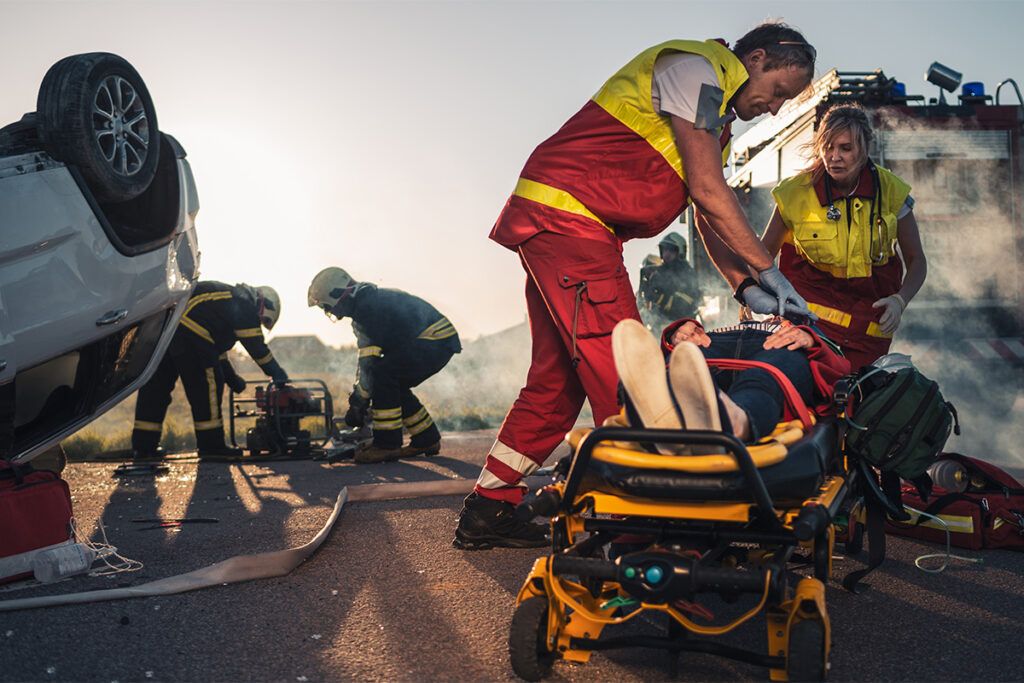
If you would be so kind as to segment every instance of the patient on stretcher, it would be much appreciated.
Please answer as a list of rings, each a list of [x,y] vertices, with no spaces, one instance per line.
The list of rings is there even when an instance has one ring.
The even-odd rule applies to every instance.
[[[768,370],[758,368],[712,372],[705,359],[726,358],[756,361],[778,368],[790,381],[807,406],[822,416],[830,410],[834,382],[850,371],[850,364],[810,327],[793,325],[786,321],[775,319],[763,322],[750,322],[706,332],[698,321],[680,320],[664,329],[661,347],[648,330],[635,320],[624,320],[617,325],[612,336],[614,359],[627,399],[627,410],[631,423],[639,421],[644,427],[662,429],[697,429],[729,432],[744,442],[752,443],[771,433],[780,420],[795,417],[787,414],[782,388]],[[664,453],[678,453],[677,447],[665,445],[657,447]]]

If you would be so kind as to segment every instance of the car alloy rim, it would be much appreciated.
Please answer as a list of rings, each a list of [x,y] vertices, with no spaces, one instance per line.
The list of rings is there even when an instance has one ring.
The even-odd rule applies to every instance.
[[[92,110],[94,134],[102,154],[115,172],[123,176],[132,176],[141,169],[147,157],[150,138],[148,117],[141,99],[130,82],[120,76],[112,75],[104,79],[96,90]]]

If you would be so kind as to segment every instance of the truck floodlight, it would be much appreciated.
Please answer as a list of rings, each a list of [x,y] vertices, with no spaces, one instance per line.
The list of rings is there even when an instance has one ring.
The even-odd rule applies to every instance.
[[[938,62],[933,62],[926,72],[925,79],[940,88],[939,99],[939,104],[945,104],[944,91],[954,92],[960,84],[962,78],[962,74]]]

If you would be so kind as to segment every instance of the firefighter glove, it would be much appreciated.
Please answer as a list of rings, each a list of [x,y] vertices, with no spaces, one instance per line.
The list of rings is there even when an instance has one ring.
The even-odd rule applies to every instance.
[[[243,378],[237,375],[233,375],[235,376],[226,378],[226,383],[234,394],[239,394],[245,391],[247,384]]]
[[[873,303],[872,308],[883,308],[879,321],[879,325],[882,331],[886,334],[893,334],[898,327],[901,321],[902,314],[906,307],[906,303],[899,293],[883,298]]]
[[[767,312],[777,314],[782,317],[786,316],[787,311],[804,316],[813,317],[804,298],[797,292],[793,286],[774,264],[769,268],[759,272],[759,284],[761,289],[775,296],[777,303],[777,307]]]

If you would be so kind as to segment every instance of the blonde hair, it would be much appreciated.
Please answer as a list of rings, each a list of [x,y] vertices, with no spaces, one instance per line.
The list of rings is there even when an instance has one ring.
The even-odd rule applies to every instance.
[[[826,172],[823,157],[826,149],[833,143],[840,133],[849,131],[862,158],[862,164],[867,160],[869,147],[874,136],[870,121],[864,109],[857,104],[839,104],[832,107],[825,113],[810,145],[812,156],[812,160],[806,171],[811,174],[811,184],[820,181]]]

